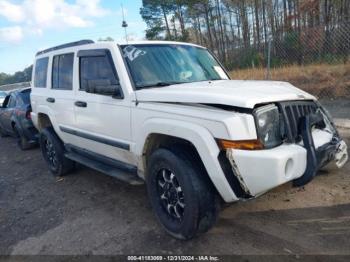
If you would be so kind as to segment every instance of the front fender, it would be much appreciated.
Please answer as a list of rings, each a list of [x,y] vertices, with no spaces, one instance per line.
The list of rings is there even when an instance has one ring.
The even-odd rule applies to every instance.
[[[237,201],[238,199],[234,193],[226,179],[219,162],[218,157],[220,150],[212,134],[205,128],[196,124],[186,122],[182,121],[158,118],[153,118],[144,122],[142,126],[138,130],[137,134],[135,135],[136,139],[134,147],[135,154],[140,157],[143,155],[144,146],[149,135],[154,134],[160,134],[167,135],[184,139],[192,143],[196,149],[204,165],[211,180],[223,199],[227,202]]]

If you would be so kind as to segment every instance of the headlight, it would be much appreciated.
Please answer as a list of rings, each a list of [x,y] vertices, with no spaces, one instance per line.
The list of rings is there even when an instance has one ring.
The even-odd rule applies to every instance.
[[[257,108],[254,112],[255,120],[257,128],[258,137],[263,144],[265,148],[271,148],[276,146],[282,143],[281,128],[280,114],[277,106],[272,104],[264,106]]]

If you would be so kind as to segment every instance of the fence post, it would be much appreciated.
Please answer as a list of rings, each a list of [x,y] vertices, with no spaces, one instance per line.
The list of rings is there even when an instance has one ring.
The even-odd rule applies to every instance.
[[[271,64],[271,37],[268,38],[268,43],[267,58],[267,62],[266,75],[265,79],[268,80],[270,80],[271,76],[270,68]]]

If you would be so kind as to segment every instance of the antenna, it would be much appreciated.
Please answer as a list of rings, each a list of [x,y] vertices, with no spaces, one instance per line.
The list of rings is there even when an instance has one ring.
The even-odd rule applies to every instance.
[[[122,27],[123,27],[125,31],[125,35],[126,43],[128,43],[127,30],[128,25],[126,21],[125,20],[125,16],[123,6],[123,4],[121,4],[122,14],[123,19],[122,23]]]

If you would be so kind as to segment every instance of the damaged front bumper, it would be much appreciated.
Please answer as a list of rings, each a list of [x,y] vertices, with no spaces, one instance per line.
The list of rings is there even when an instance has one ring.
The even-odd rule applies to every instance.
[[[326,115],[321,110],[319,112],[302,117],[299,124],[303,147],[307,150],[307,165],[304,174],[299,178],[293,181],[294,186],[303,186],[312,180],[315,176],[319,169],[337,158],[336,163],[338,167],[342,167],[348,159],[346,143],[341,140],[338,133]],[[322,141],[321,136],[316,134],[324,134],[329,136],[329,141]]]
[[[301,141],[298,143],[286,143],[272,149],[260,150],[249,150],[227,149],[226,156],[231,165],[232,172],[239,182],[241,187],[245,193],[245,197],[254,197],[264,193],[271,189],[287,182],[292,181],[295,186],[301,186],[311,181],[319,170],[321,168],[333,160],[340,169],[347,162],[348,158],[347,147],[345,143],[340,137],[332,124],[324,114],[319,112],[316,114],[312,114],[305,116],[300,119],[300,127]]]

